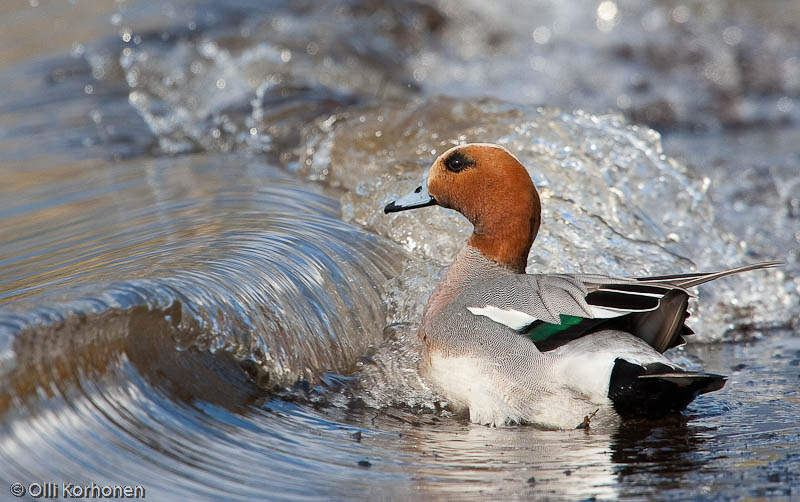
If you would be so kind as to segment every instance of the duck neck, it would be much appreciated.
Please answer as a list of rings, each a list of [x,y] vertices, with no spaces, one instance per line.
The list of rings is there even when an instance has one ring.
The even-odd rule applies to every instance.
[[[474,230],[467,244],[473,247],[491,260],[509,269],[515,273],[525,273],[528,255],[531,247],[539,228],[539,212],[527,208],[515,208],[505,211],[495,211],[488,215],[474,221]]]
[[[526,272],[527,258],[532,242],[532,238],[528,235],[522,235],[512,232],[504,234],[486,234],[474,232],[468,241],[468,245],[478,250],[486,257],[494,262],[507,268],[515,273],[521,274]]]

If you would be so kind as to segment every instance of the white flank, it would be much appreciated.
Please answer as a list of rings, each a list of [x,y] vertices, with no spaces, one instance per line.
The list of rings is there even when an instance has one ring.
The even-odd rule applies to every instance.
[[[514,330],[520,330],[539,319],[523,312],[514,310],[507,310],[501,309],[495,306],[490,305],[482,308],[474,307],[466,307],[472,314],[477,315],[485,316],[493,321],[509,327]]]
[[[609,377],[613,361],[588,354],[571,364],[563,359],[542,372],[531,374],[531,381],[520,381],[516,372],[519,368],[498,365],[492,358],[463,356],[459,357],[445,357],[437,352],[432,352],[426,378],[455,410],[468,408],[471,422],[487,425],[500,426],[504,424],[526,422],[545,428],[572,429],[588,414],[599,408],[610,404],[607,397]],[[515,381],[523,386],[516,387],[507,383]]]
[[[507,422],[519,421],[521,417],[519,411],[515,410],[507,402],[499,387],[499,383],[495,375],[488,373],[484,368],[486,361],[472,357],[445,357],[433,351],[427,376],[441,394],[446,397],[455,410],[469,408],[471,422],[499,426]]]
[[[615,355],[602,351],[597,353],[592,352],[586,353],[574,353],[557,361],[552,368],[552,378],[568,388],[578,393],[593,403],[601,403],[606,401],[609,388],[611,373],[616,359]]]

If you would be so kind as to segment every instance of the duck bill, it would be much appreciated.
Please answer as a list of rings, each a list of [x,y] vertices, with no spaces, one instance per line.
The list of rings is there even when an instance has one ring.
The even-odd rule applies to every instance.
[[[427,187],[428,172],[426,170],[423,181],[415,190],[407,194],[388,204],[384,209],[385,214],[429,206],[436,205],[437,201],[429,194]]]

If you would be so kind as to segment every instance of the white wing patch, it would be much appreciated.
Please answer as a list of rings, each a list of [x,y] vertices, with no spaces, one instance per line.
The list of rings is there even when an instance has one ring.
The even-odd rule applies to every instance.
[[[514,330],[518,331],[528,326],[539,319],[527,313],[511,309],[506,310],[495,306],[490,305],[482,308],[476,307],[466,307],[474,315],[479,315],[487,317],[493,321],[504,325]],[[635,312],[641,312],[637,310],[621,309],[606,307],[602,307],[589,304],[589,311],[594,319],[607,319],[619,317]],[[550,323],[553,324],[561,324],[559,323]]]
[[[636,291],[630,291],[622,289],[616,289],[611,286],[601,287],[596,291],[601,291],[617,293],[634,296],[639,296],[657,298],[661,298],[670,290],[665,290],[661,292],[657,293],[646,292]]]
[[[605,319],[618,317],[635,312],[640,312],[636,310],[619,309],[607,307],[602,307],[590,304],[588,305],[589,309],[594,319]]]
[[[482,308],[474,307],[466,307],[472,314],[477,315],[485,316],[495,322],[505,325],[512,329],[517,331],[529,325],[538,319],[526,313],[515,310],[507,310],[501,309],[495,306],[490,305]]]

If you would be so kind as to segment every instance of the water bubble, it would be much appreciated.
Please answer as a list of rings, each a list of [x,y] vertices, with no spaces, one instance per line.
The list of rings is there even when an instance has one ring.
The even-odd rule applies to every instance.
[[[199,48],[199,52],[205,57],[210,59],[215,57],[219,51],[219,47],[214,41],[210,40],[205,40],[200,44]]]
[[[783,113],[788,113],[792,111],[794,104],[792,98],[786,96],[782,96],[784,97],[779,98],[776,104],[777,110]]]
[[[216,87],[219,89],[224,89],[226,86],[226,80],[221,78],[216,80]]]
[[[619,10],[615,2],[607,0],[598,5],[597,12],[597,18],[596,25],[599,30],[605,32],[611,31],[619,21]]]
[[[551,36],[551,32],[549,28],[545,26],[538,26],[532,33],[532,37],[534,41],[538,44],[545,44],[550,41]]]
[[[687,22],[690,16],[690,12],[689,8],[685,5],[680,5],[675,7],[672,11],[671,16],[673,21],[677,23],[682,24]]]
[[[85,52],[85,46],[82,44],[78,42],[73,42],[72,47],[71,45],[70,55],[73,57],[77,58],[82,56]]]
[[[742,41],[743,35],[742,31],[739,27],[735,26],[729,26],[723,30],[722,38],[727,45],[736,46]]]
[[[619,11],[617,5],[613,1],[607,0],[600,3],[597,9],[597,14],[599,19],[605,21],[612,21],[617,15]]]
[[[292,56],[291,50],[285,49],[281,51],[280,58],[282,62],[287,63],[291,60]]]

